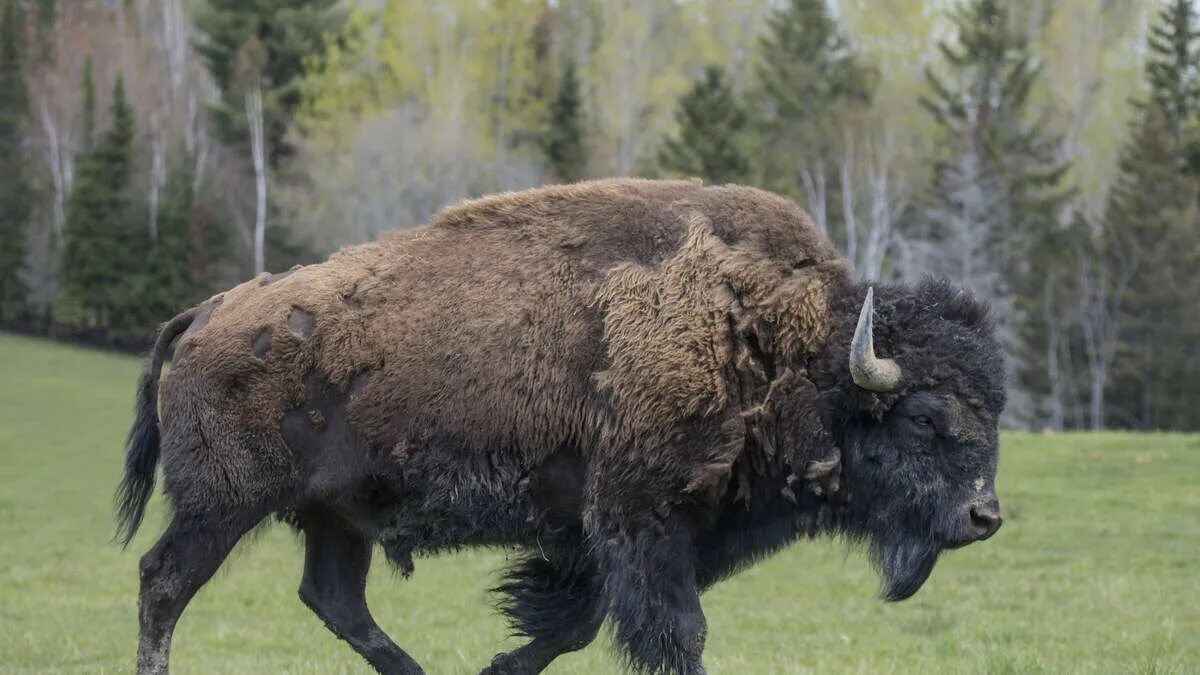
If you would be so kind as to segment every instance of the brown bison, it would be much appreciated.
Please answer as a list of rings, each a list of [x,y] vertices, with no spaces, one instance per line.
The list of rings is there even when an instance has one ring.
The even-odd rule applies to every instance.
[[[172,630],[190,598],[210,578],[238,539],[263,519],[277,513],[303,534],[307,553],[299,597],[337,634],[382,673],[414,673],[421,669],[372,619],[363,595],[375,542],[407,577],[416,555],[474,545],[516,547],[526,552],[499,584],[500,608],[529,643],[492,661],[487,673],[538,672],[560,654],[589,645],[607,617],[632,669],[648,672],[701,673],[706,630],[699,593],[722,578],[801,537],[830,533],[866,542],[882,574],[887,599],[906,599],[924,583],[941,551],[989,537],[1001,523],[993,485],[997,461],[997,420],[1004,403],[1001,355],[984,307],[960,290],[935,281],[871,289],[850,279],[846,265],[794,203],[756,189],[685,182],[609,180],[494,196],[448,208],[427,225],[342,251],[324,263],[257,277],[173,318],[162,329],[142,379],[117,506],[126,544],[140,524],[160,457],[173,520],[141,562],[139,673],[166,672]],[[163,357],[177,337],[173,367],[162,385],[160,438],[158,388]]]

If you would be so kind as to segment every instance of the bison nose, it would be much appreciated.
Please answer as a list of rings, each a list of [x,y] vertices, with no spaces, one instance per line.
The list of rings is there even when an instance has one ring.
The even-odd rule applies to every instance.
[[[970,522],[972,532],[971,539],[975,541],[985,540],[992,536],[1000,527],[1003,521],[1000,511],[998,500],[993,497],[989,500],[972,504],[969,510]]]

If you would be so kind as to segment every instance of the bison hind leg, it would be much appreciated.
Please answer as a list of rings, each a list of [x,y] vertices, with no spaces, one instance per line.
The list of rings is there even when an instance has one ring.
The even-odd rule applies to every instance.
[[[539,673],[560,655],[584,648],[595,639],[605,616],[605,607],[595,564],[580,547],[567,549],[540,549],[523,558],[509,569],[494,591],[503,595],[496,606],[508,619],[515,632],[532,638],[529,642],[514,651],[497,655],[483,673]]]
[[[153,547],[140,559],[139,634],[137,669],[138,674],[167,673],[171,639],[177,622],[191,598],[212,577],[239,539],[264,517],[266,510],[248,510],[229,514],[203,513],[176,511],[168,528]]]

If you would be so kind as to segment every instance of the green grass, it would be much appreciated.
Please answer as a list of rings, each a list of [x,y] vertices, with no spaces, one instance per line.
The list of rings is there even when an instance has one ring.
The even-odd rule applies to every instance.
[[[703,598],[711,629],[706,656],[711,673],[978,673],[1188,673],[1200,669],[1200,436],[1114,434],[1004,437],[998,487],[1008,522],[994,540],[946,555],[923,590],[906,603],[885,604],[876,598],[878,582],[862,555],[828,542],[802,543],[720,585]],[[136,563],[163,527],[162,502],[156,496],[147,524],[126,553],[108,543],[112,530],[110,496],[119,475],[138,365],[134,359],[0,334],[0,672],[125,672],[131,670],[136,640]],[[366,673],[363,663],[300,604],[295,593],[301,572],[301,548],[288,529],[276,525],[245,541],[185,613],[176,633],[172,664],[178,673]],[[514,645],[485,594],[505,553],[479,550],[418,561],[415,576],[403,581],[381,563],[373,572],[369,593],[374,613],[385,629],[432,673],[476,673],[498,649]],[[551,673],[618,673],[605,638],[586,650],[558,660]]]

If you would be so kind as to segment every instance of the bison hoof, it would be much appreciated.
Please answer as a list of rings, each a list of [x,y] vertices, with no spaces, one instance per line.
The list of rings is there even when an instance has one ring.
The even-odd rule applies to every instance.
[[[521,660],[510,653],[502,653],[497,655],[492,659],[491,664],[480,672],[480,675],[515,675],[536,672],[525,667]]]

